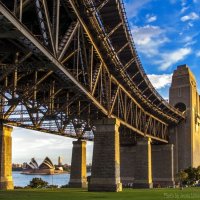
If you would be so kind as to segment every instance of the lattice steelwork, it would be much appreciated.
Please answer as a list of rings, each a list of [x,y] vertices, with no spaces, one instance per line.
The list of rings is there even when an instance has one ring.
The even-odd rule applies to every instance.
[[[86,137],[92,139],[93,120],[105,117],[119,118],[122,126],[134,134],[150,137],[158,141],[167,142],[168,126],[177,124],[184,118],[183,114],[168,104],[156,91],[151,84],[146,75],[137,54],[129,29],[122,0],[119,0],[33,0],[0,0],[0,81],[1,121],[23,127],[58,134],[77,137],[74,132],[81,135],[84,131]]]

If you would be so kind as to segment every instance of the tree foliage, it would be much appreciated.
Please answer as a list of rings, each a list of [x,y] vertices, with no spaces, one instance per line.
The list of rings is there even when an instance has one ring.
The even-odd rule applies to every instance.
[[[200,183],[200,166],[196,168],[192,167],[190,167],[186,169],[179,172],[176,176],[176,177],[179,181],[181,184],[188,185],[192,185]]]
[[[176,177],[178,180],[181,186],[183,185],[184,181],[186,181],[188,177],[188,174],[184,171],[180,171],[176,176]]]
[[[34,188],[44,188],[48,186],[48,182],[45,181],[40,178],[34,178],[30,181],[29,186],[29,187]]]

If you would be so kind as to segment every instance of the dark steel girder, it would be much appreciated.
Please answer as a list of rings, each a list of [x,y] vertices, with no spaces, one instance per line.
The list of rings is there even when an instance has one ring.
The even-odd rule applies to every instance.
[[[54,64],[54,69],[52,69],[56,72],[62,73],[66,77],[68,81],[72,82],[77,88],[80,91],[89,99],[90,99],[93,104],[106,115],[109,115],[108,110],[97,101],[90,92],[71,75],[57,59],[58,58],[55,58],[53,54],[48,51],[32,34],[23,24],[19,22],[11,12],[1,3],[0,4],[0,12],[12,23],[14,27],[18,29],[19,32],[24,36],[41,51],[43,55],[47,58]],[[145,134],[129,124],[125,121],[119,119],[122,125],[124,125],[139,134],[144,136]],[[156,137],[147,134],[146,136],[150,137],[163,142],[168,142],[164,139],[163,139]],[[118,83],[119,86],[132,98],[130,94]],[[117,118],[113,113],[110,117]],[[159,121],[161,120],[157,119],[156,118],[156,117],[152,116],[154,118]],[[88,34],[88,37],[90,37],[90,34]],[[96,51],[98,51],[98,48],[96,48]]]
[[[130,42],[130,47],[129,52],[130,56],[132,54],[137,60],[137,69],[140,73],[142,77],[145,81],[145,83],[149,88],[149,89],[158,100],[163,103],[163,108],[165,107],[170,110],[176,114],[169,116],[172,118],[175,116],[180,120],[184,119],[184,115],[179,112],[165,101],[163,99],[153,87],[149,80],[148,79],[145,73],[136,51],[134,44],[132,46],[132,40],[129,28],[128,29],[127,20],[125,15],[125,11],[123,7],[123,3],[121,0],[117,0],[115,1],[111,1],[107,4],[104,7],[100,13],[100,14],[97,13],[98,16],[97,19],[103,19],[99,24],[100,28],[102,26],[108,27],[107,26],[113,25],[113,19],[108,17],[108,13],[113,13],[113,16],[115,16],[115,19],[118,20],[114,26],[121,22],[123,23],[123,29],[120,29],[122,32],[115,34],[114,38],[118,36],[119,40],[125,40]],[[157,110],[156,105],[152,105],[149,101],[150,108],[149,106],[149,110],[152,110],[153,113],[158,115],[160,113],[158,109]],[[145,105],[142,106],[148,107],[148,103],[146,106],[144,102],[148,102],[148,100],[146,101],[141,94],[139,95],[141,96],[137,99],[142,102],[140,103]],[[110,33],[106,33],[102,28],[101,34],[100,35],[108,34]],[[97,30],[98,26],[92,29]],[[113,36],[109,39],[112,41]],[[140,92],[137,94],[142,93],[142,91],[138,90]],[[92,21],[89,18],[88,21]],[[124,84],[128,84],[125,81]],[[84,4],[89,4],[88,2]],[[106,36],[103,38],[107,38]],[[113,47],[115,48],[114,44]],[[94,1],[89,1],[92,2]],[[143,99],[145,100],[140,100]]]

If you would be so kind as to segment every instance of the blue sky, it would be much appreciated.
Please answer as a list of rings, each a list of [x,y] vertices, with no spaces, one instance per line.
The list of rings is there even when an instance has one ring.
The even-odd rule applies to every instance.
[[[140,59],[147,74],[155,87],[161,94],[164,98],[168,99],[168,92],[171,81],[171,77],[174,69],[178,66],[176,65],[187,64],[195,75],[197,80],[197,84],[200,85],[200,65],[199,67],[200,59],[200,28],[200,0],[124,0],[130,26]],[[25,161],[29,161],[31,157],[35,157],[40,163],[44,158],[45,156],[49,156],[57,164],[57,157],[62,155],[64,163],[70,163],[71,159],[72,139],[62,137],[18,128],[15,128],[13,132],[13,162],[17,163],[21,163]],[[92,151],[93,146],[90,141],[87,146],[87,162],[91,163]]]

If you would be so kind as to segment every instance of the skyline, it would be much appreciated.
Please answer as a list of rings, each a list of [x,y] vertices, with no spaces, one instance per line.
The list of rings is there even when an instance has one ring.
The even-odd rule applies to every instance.
[[[198,76],[200,73],[200,68],[197,66],[200,58],[200,48],[198,44],[199,37],[198,25],[200,25],[200,2],[193,0],[188,1],[182,0],[170,0],[166,1],[156,0],[145,0],[141,1],[133,0],[125,0],[125,5],[130,26],[133,37],[137,50],[145,71],[150,79],[153,85],[164,98],[168,100],[168,92],[173,71],[178,65],[187,64],[195,75],[197,80],[197,83],[200,87],[200,80]],[[26,129],[14,128],[13,135],[13,162],[29,162],[32,157],[36,158],[38,162],[42,162],[45,156],[49,156],[52,160],[52,161],[57,163],[58,156],[63,156],[63,163],[70,163],[71,161],[72,139],[29,130]],[[90,163],[92,155],[92,143],[88,142],[87,149],[87,162]]]

